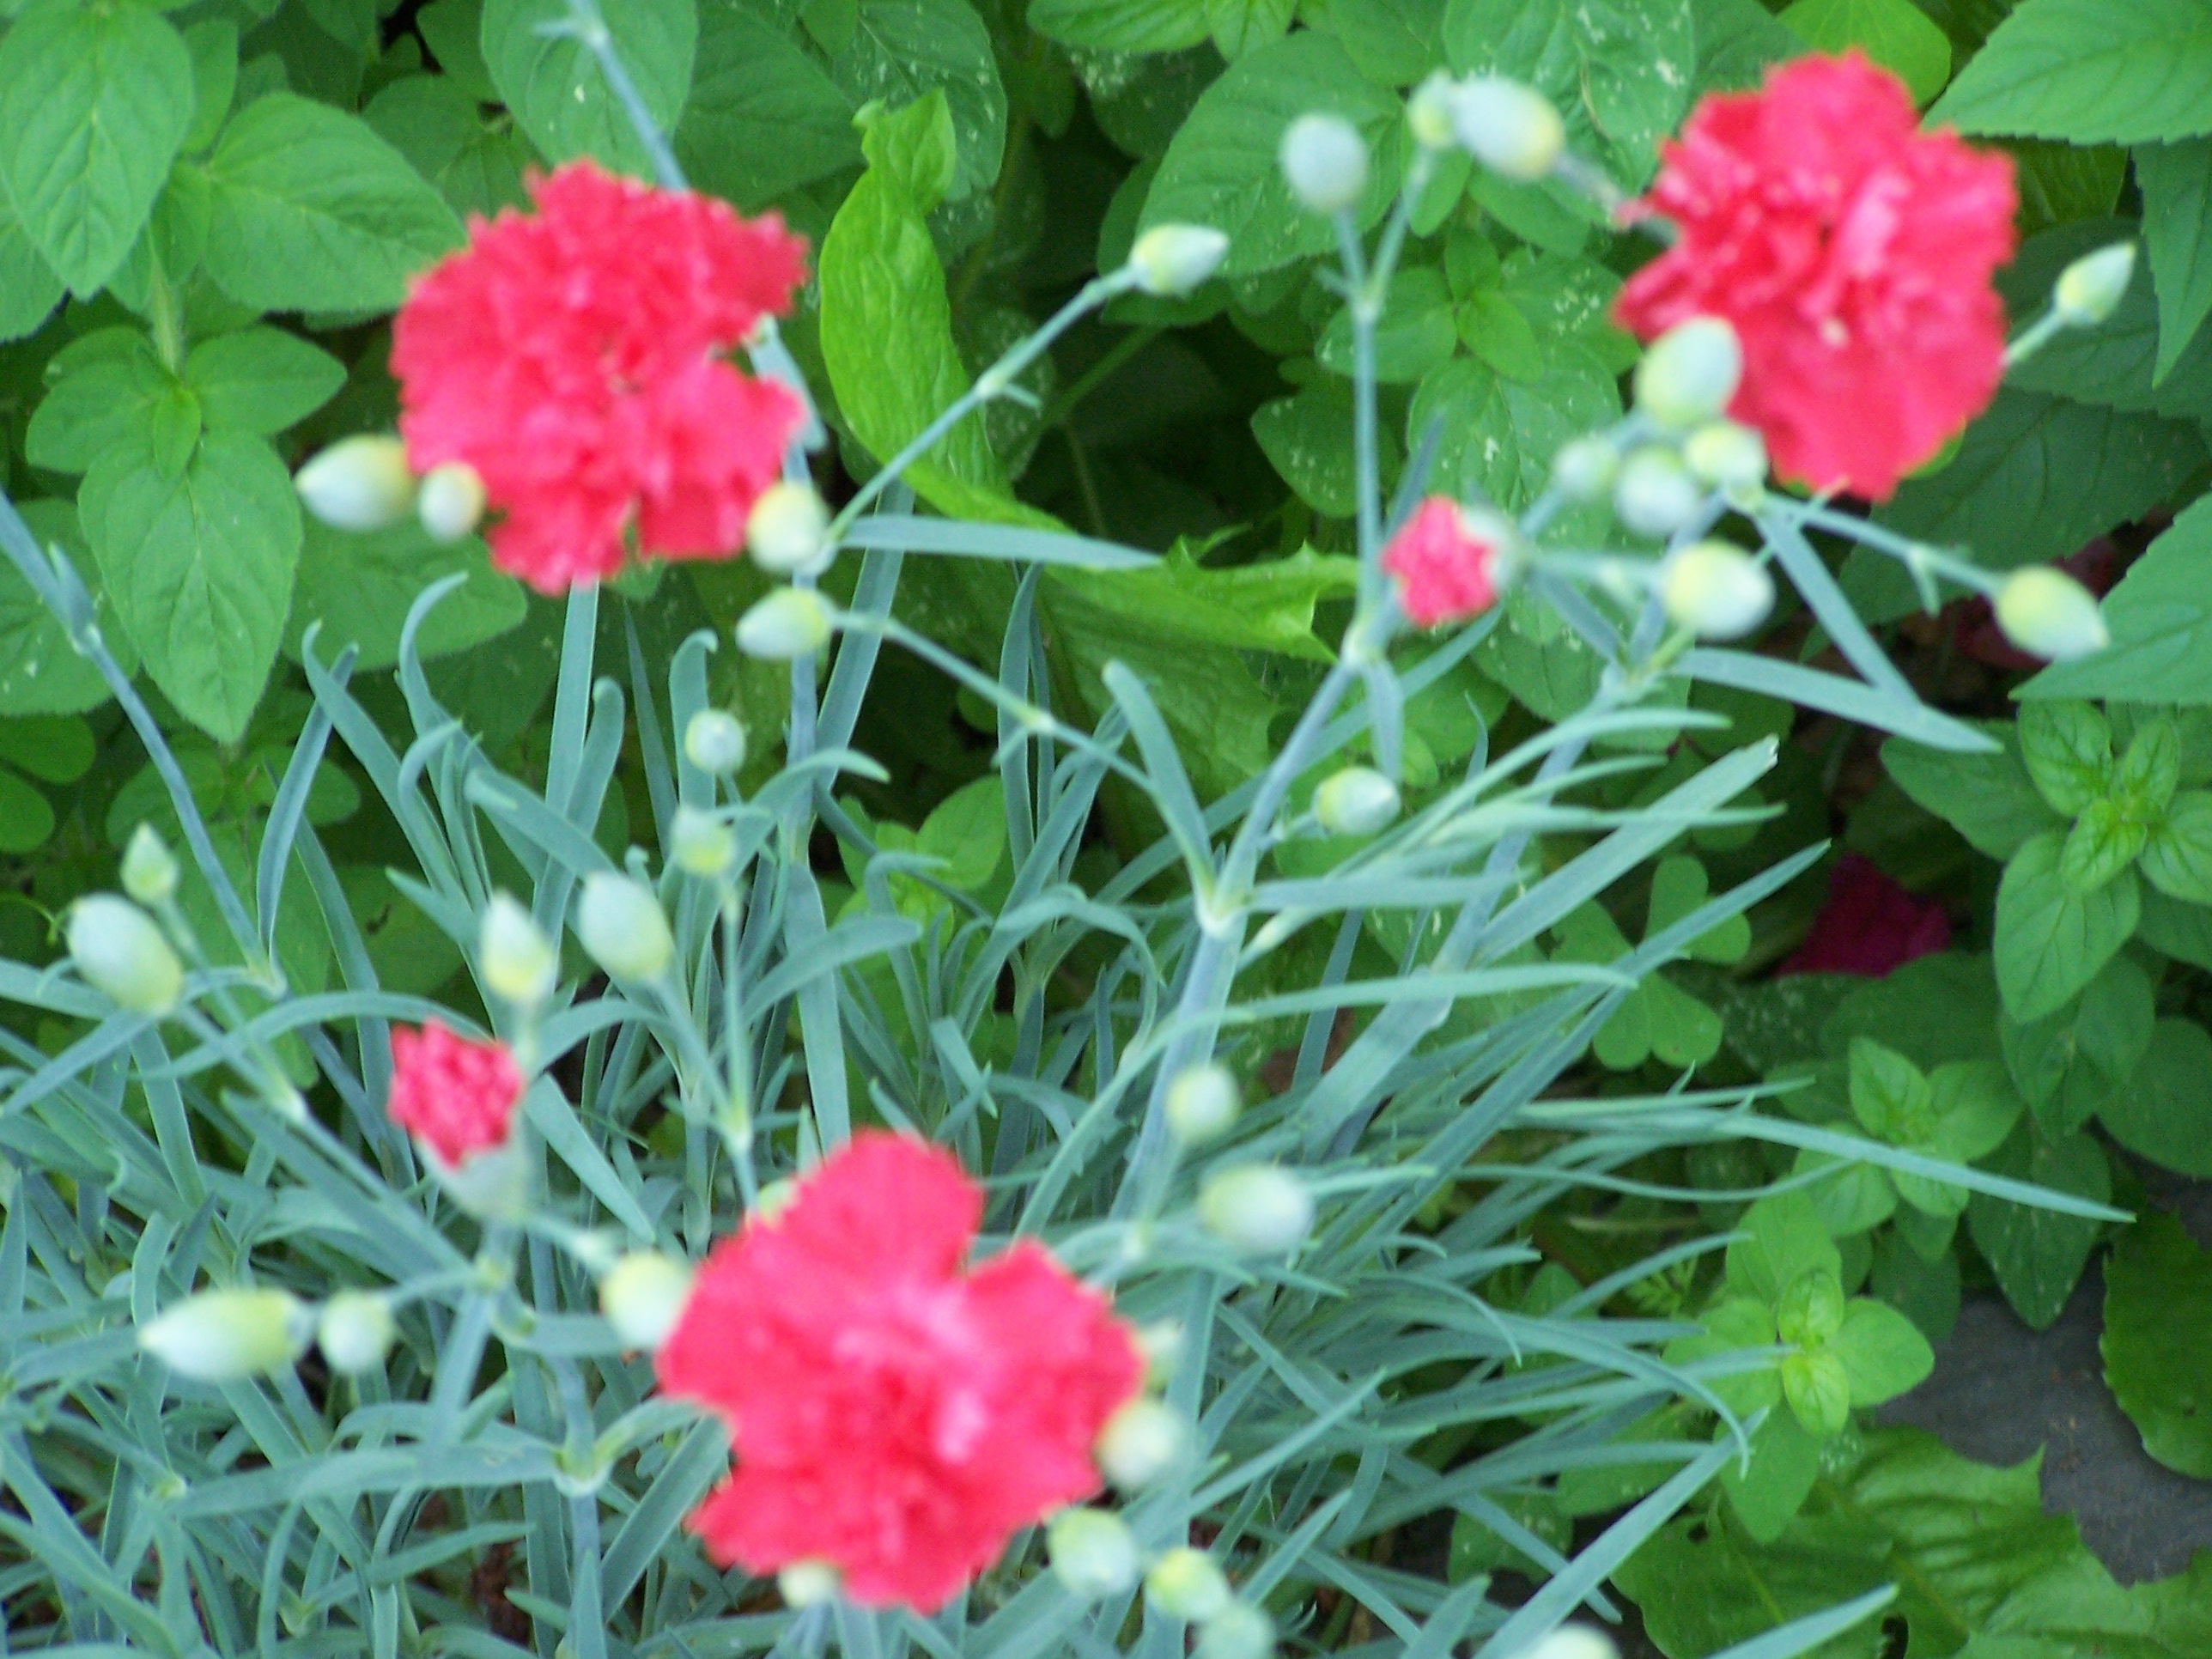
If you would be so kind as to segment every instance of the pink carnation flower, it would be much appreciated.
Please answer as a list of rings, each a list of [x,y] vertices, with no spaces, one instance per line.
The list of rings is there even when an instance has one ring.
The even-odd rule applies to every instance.
[[[1616,301],[1619,320],[1645,340],[1695,316],[1723,318],[1735,328],[1744,352],[1743,379],[1730,413],[1762,431],[1778,473],[1815,489],[1839,488],[1879,501],[1990,402],[2002,377],[2006,316],[1990,277],[2014,253],[2015,197],[2010,158],[1966,146],[1948,131],[1924,134],[1903,83],[1855,52],[1842,57],[1804,57],[1771,70],[1759,93],[1706,97],[1692,114],[1680,139],[1664,147],[1662,171],[1641,208],[1671,219],[1680,233],[1671,247],[1631,278]]]
[[[549,594],[620,570],[630,534],[647,557],[724,556],[740,547],[752,501],[777,477],[782,453],[805,417],[789,388],[747,376],[726,359],[764,317],[784,313],[803,274],[804,245],[773,216],[750,222],[708,196],[654,189],[577,161],[531,184],[537,211],[473,222],[469,246],[422,276],[395,320],[391,366],[401,388],[400,429],[416,471],[459,461],[476,469],[500,518],[489,532],[495,564]]]
[[[1497,562],[1500,550],[1496,540],[1480,532],[1457,502],[1439,495],[1425,500],[1389,541],[1382,554],[1382,568],[1395,580],[1401,609],[1415,626],[1425,629],[1468,619],[1488,609],[1498,599]]]
[[[392,1121],[414,1136],[446,1169],[453,1170],[473,1155],[505,1146],[510,1136],[514,1109],[522,1091],[522,1080],[509,1049],[501,1042],[465,1040],[434,1019],[416,1031],[395,1027],[391,1040],[394,1069],[386,1109]]]
[[[753,1218],[707,1258],[677,1326],[655,1358],[662,1388],[713,1409],[730,1428],[734,1470],[689,1519],[715,1560],[766,1573],[798,1561],[824,1561],[842,1572],[845,1593],[863,1605],[936,1609],[999,1558],[1012,1534],[1101,1486],[1091,1449],[1108,1417],[1138,1389],[1143,1367],[1133,1341],[1101,1294],[1080,1285],[1038,1243],[1024,1240],[969,1272],[963,1267],[981,1214],[982,1193],[946,1152],[893,1133],[860,1133],[800,1182],[796,1197],[770,1219]]]

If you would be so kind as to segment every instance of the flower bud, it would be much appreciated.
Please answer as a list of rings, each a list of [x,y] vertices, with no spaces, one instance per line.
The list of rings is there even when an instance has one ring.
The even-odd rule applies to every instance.
[[[131,1012],[159,1017],[176,1006],[182,992],[183,969],[168,940],[151,917],[127,900],[110,894],[96,894],[80,899],[69,909],[65,943],[83,981]]]
[[[1565,135],[1562,119],[1549,100],[1532,88],[1504,77],[1481,75],[1457,87],[1452,100],[1452,126],[1460,143],[1480,163],[1504,178],[1522,182],[1538,181],[1551,173],[1564,149]]]
[[[1239,1599],[1203,1625],[1194,1650],[1196,1659],[1266,1659],[1274,1650],[1275,1632],[1273,1621],[1264,1612]]]
[[[575,926],[578,937],[592,959],[616,979],[642,982],[657,980],[669,970],[674,957],[674,942],[664,912],[652,890],[630,876],[597,871],[586,878],[578,903]]]
[[[840,1594],[842,1577],[836,1566],[821,1560],[802,1560],[787,1565],[777,1572],[778,1589],[787,1607],[799,1610],[826,1603]]]
[[[368,1372],[381,1365],[396,1336],[396,1324],[386,1297],[380,1293],[348,1290],[336,1292],[322,1308],[316,1327],[316,1343],[331,1370],[344,1376]]]
[[[480,1220],[514,1224],[529,1217],[536,1183],[530,1155],[519,1139],[468,1155],[457,1165],[449,1165],[432,1150],[426,1149],[426,1162],[441,1188],[462,1210]]]
[[[1705,639],[1735,639],[1751,631],[1769,614],[1774,600],[1774,585],[1769,574],[1753,556],[1726,542],[1706,539],[1677,550],[1665,560],[1659,575],[1659,589],[1662,605],[1669,618]]]
[[[1755,429],[1728,419],[1707,422],[1692,432],[1683,445],[1683,460],[1694,478],[1733,497],[1762,487],[1770,465],[1763,438]]]
[[[121,878],[125,893],[135,902],[150,908],[165,904],[174,897],[179,882],[179,866],[158,833],[148,823],[142,822],[135,830],[126,847],[121,867]]]
[[[520,1010],[536,1006],[551,994],[558,978],[558,952],[526,908],[504,891],[494,892],[481,917],[479,934],[479,968],[486,986],[506,1002]]]
[[[694,714],[687,725],[684,737],[684,754],[693,765],[713,775],[724,776],[735,773],[743,766],[747,752],[747,735],[744,726],[734,715],[718,708],[705,708]]]
[[[401,522],[415,507],[417,486],[401,441],[390,435],[361,434],[341,440],[312,458],[295,475],[295,486],[303,505],[317,520],[336,529],[355,532],[377,532]]]
[[[830,514],[819,494],[809,483],[780,481],[765,489],[754,503],[746,524],[746,547],[756,563],[769,572],[783,576],[817,573],[828,562]]]
[[[1094,1449],[1099,1469],[1114,1486],[1125,1492],[1135,1492],[1150,1486],[1180,1461],[1187,1439],[1184,1420],[1175,1410],[1158,1401],[1141,1395],[1120,1407],[1105,1423]]]
[[[686,804],[678,805],[672,818],[670,833],[672,861],[687,873],[702,879],[713,879],[727,872],[734,865],[738,851],[734,830],[710,811]]]
[[[1354,207],[1365,190],[1369,165],[1366,143],[1349,122],[1332,113],[1311,112],[1295,118],[1285,131],[1279,153],[1281,168],[1293,194],[1309,210],[1331,216]]]
[[[1226,234],[1210,227],[1171,223],[1155,226],[1137,237],[1127,261],[1142,291],[1153,295],[1178,298],[1189,295],[1214,274],[1224,261],[1230,245]]]
[[[1146,1386],[1164,1388],[1182,1357],[1183,1346],[1183,1329],[1179,1321],[1167,1320],[1148,1323],[1138,1328],[1135,1334],[1138,1349],[1145,1363]]]
[[[1186,1546],[1169,1549],[1157,1559],[1146,1577],[1146,1600],[1164,1617],[1188,1622],[1203,1622],[1218,1617],[1231,1605],[1234,1598],[1227,1580],[1210,1555],[1201,1550]]]
[[[1668,329],[1648,346],[1633,374],[1637,407],[1665,429],[1683,430],[1722,416],[1734,397],[1742,374],[1742,351],[1735,331],[1724,319],[1698,316]]]
[[[1611,1638],[1601,1631],[1582,1623],[1559,1626],[1523,1652],[1520,1659],[1617,1659],[1618,1649]]]
[[[2115,310],[2129,288],[2136,262],[2136,246],[2131,241],[2114,243],[2071,262],[2060,275],[2053,289],[2053,307],[2057,317],[2065,326],[2092,326],[2104,322]]]
[[[776,590],[753,605],[741,617],[735,630],[736,643],[745,654],[767,660],[786,661],[815,653],[827,643],[831,631],[831,615],[826,604],[813,590],[788,586]]]
[[[1297,1176],[1277,1165],[1257,1164],[1236,1167],[1209,1176],[1201,1189],[1198,1203],[1199,1218],[1208,1230],[1241,1252],[1250,1254],[1278,1254],[1291,1250],[1305,1239],[1315,1223],[1315,1206],[1311,1194]]]
[[[224,1289],[191,1296],[138,1329],[138,1345],[178,1373],[201,1382],[228,1382],[261,1374],[293,1363],[303,1352],[313,1328],[312,1315],[298,1299],[284,1291],[271,1289]]]
[[[1170,1082],[1164,1101],[1165,1121],[1171,1133],[1187,1146],[1203,1145],[1227,1133],[1242,1108],[1241,1092],[1233,1074],[1218,1062],[1207,1061],[1185,1068]]]
[[[656,1249],[625,1253],[600,1277],[599,1291],[601,1310],[627,1348],[656,1350],[678,1321],[690,1291],[692,1273],[687,1264]]]
[[[1139,1577],[1140,1564],[1136,1540],[1124,1521],[1109,1511],[1087,1507],[1070,1507],[1052,1518],[1046,1529],[1051,1571],[1073,1595],[1085,1601],[1100,1600],[1132,1589]]]
[[[1590,502],[1604,497],[1613,487],[1620,469],[1620,451],[1610,439],[1598,435],[1588,435],[1570,441],[1558,450],[1553,466],[1553,483],[1571,501]]]
[[[1387,776],[1370,768],[1354,766],[1340,769],[1316,787],[1312,807],[1321,828],[1331,835],[1372,836],[1388,826],[1398,815],[1401,802],[1398,788]]]
[[[473,532],[481,521],[487,505],[486,488],[480,475],[465,463],[450,462],[434,467],[423,478],[416,504],[418,520],[434,540],[444,544],[458,541]]]
[[[2027,566],[2014,572],[2004,580],[1994,601],[1995,616],[2006,638],[2020,650],[2057,663],[2092,654],[2108,645],[2111,640],[2096,599],[2082,585],[2062,571],[2045,566]]]
[[[1434,152],[1449,149],[1456,141],[1454,114],[1457,85],[1445,70],[1434,70],[1409,94],[1407,108],[1407,127],[1422,149]]]
[[[1702,497],[1695,483],[1674,455],[1664,447],[1649,445],[1632,453],[1625,459],[1613,490],[1614,512],[1624,526],[1637,535],[1663,539],[1687,523],[1697,514]]]

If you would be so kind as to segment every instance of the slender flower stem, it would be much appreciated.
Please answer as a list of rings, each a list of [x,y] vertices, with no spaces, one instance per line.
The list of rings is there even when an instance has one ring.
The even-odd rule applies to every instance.
[[[2055,307],[2051,307],[2007,345],[2003,357],[2003,367],[2008,370],[2030,358],[2069,325]]]

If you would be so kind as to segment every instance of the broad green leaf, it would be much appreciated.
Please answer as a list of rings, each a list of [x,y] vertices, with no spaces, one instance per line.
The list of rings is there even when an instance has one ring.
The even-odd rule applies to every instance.
[[[416,16],[416,27],[435,58],[441,72],[469,96],[488,104],[500,98],[483,58],[481,40],[483,0],[430,0]]]
[[[1755,0],[1692,0],[1693,29],[1698,55],[1695,90],[1698,95],[1717,91],[1735,91],[1757,87],[1770,65],[1801,54],[1803,42]]]
[[[2062,1311],[2103,1228],[2101,1223],[1977,1194],[1968,1206],[1969,1229],[1975,1244],[1991,1267],[2008,1303],[2023,1321],[2038,1330],[2049,1327]],[[2082,1133],[2050,1140],[2034,1130],[2033,1119],[2025,1119],[1985,1166],[1994,1172],[2102,1204],[2111,1198],[2111,1171],[2105,1153],[2094,1139]]]
[[[2025,1109],[2025,1102],[2013,1085],[2003,1065],[1996,1061],[1966,1061],[1940,1066],[1929,1076],[1932,1132],[1917,1146],[1931,1155],[1964,1164],[1988,1155],[2003,1142]]]
[[[2015,217],[2021,237],[2031,237],[2045,230],[2081,220],[2103,218],[2113,213],[2127,176],[2129,151],[2117,145],[2075,146],[2061,142],[2014,137],[1997,145],[2014,157],[2019,204]]]
[[[1005,790],[1001,778],[993,773],[957,790],[932,811],[921,825],[916,838],[916,851],[945,860],[937,878],[947,884],[968,891],[981,891],[997,871],[1006,846]]]
[[[1278,153],[1284,130],[1299,115],[1317,111],[1340,114],[1362,131],[1372,150],[1369,188],[1357,214],[1363,226],[1379,217],[1397,191],[1404,139],[1402,112],[1397,99],[1364,78],[1343,47],[1329,35],[1308,30],[1246,53],[1205,91],[1169,147],[1146,199],[1139,228],[1167,222],[1212,226],[1231,237],[1222,273],[1232,277],[1265,271],[1335,248],[1335,232],[1328,219],[1306,210],[1292,198],[1281,175]]]
[[[2212,970],[2212,908],[2169,898],[2154,888],[2148,888],[2142,896],[2142,913],[2137,937],[2143,944],[2172,959]]]
[[[1206,13],[1210,35],[1216,49],[1227,59],[1232,60],[1255,48],[1283,37],[1297,11],[1297,0],[1206,0]]]
[[[2212,702],[2212,500],[2197,501],[2178,517],[2105,600],[2104,611],[2114,643],[2096,655],[2044,669],[2021,693],[2029,698],[2107,697],[2191,705]]]
[[[2140,1430],[2145,1451],[2165,1466],[2200,1479],[2212,1478],[2212,1259],[2172,1215],[2156,1212],[2120,1232],[2105,1269],[2104,1329],[2100,1341],[2105,1377],[2117,1401]]]
[[[450,74],[405,76],[382,88],[362,112],[364,119],[435,187],[456,212],[491,216],[502,208],[524,206],[527,200],[524,173],[537,162],[536,153],[507,118],[498,116],[488,124],[477,100]]]
[[[1677,855],[1662,860],[1653,869],[1645,933],[1647,938],[1662,932],[1689,916],[1705,903],[1711,894],[1711,883],[1704,866],[1693,858]],[[1724,965],[1741,961],[1749,950],[1753,938],[1748,917],[1738,914],[1691,942],[1684,953],[1695,960]]]
[[[1147,52],[1175,51],[1197,45],[1208,38],[1207,7],[1202,0],[1030,0],[1027,21],[1035,31],[1064,45],[1100,51]]]
[[[33,243],[4,194],[0,194],[0,342],[14,340],[32,333],[42,325],[63,296],[65,286]]]
[[[1825,1349],[1791,1353],[1780,1363],[1779,1374],[1784,1400],[1798,1421],[1808,1431],[1825,1438],[1833,1436],[1848,1424],[1851,1403],[1850,1377],[1841,1356]]]
[[[2139,147],[2133,154],[2143,204],[2143,236],[2158,305],[2159,343],[2154,374],[2160,380],[2171,372],[2212,307],[2212,222],[2206,207],[2212,196],[2212,138],[2197,137]]]
[[[2047,1133],[2057,1137],[2077,1131],[2136,1071],[2151,1043],[2155,1014],[2154,993],[2148,975],[2124,954],[2113,958],[2075,1002],[2039,1020],[2024,1024],[2007,1018],[1999,1024],[2006,1066]]]
[[[1907,0],[1796,0],[1780,15],[1779,20],[1814,51],[1838,54],[1855,47],[1903,81],[1917,105],[1926,106],[1942,91],[1951,73],[1951,43],[1927,15]]]
[[[1680,1365],[1746,1351],[1773,1348],[1778,1336],[1773,1312],[1768,1302],[1734,1294],[1716,1302],[1699,1316],[1700,1333],[1670,1342],[1664,1352],[1667,1364]],[[1712,1377],[1707,1384],[1718,1398],[1741,1416],[1775,1405],[1781,1398],[1777,1371],[1771,1361],[1756,1367]]]
[[[0,565],[0,715],[76,714],[101,704],[112,694],[91,661],[77,654],[59,623],[12,565]],[[95,620],[126,675],[135,672],[137,657],[128,635],[118,623],[80,529],[75,505],[63,501],[35,500],[21,504],[18,510],[34,537],[46,548],[60,547],[85,581],[94,598]]]
[[[2063,331],[2046,347],[2008,371],[2008,381],[2014,386],[2125,410],[2202,422],[2212,418],[2212,337],[2192,340],[2167,374],[2159,374],[2160,319],[2152,274],[2139,262],[2114,310],[2094,327]],[[2065,224],[2027,239],[2013,263],[1999,274],[1998,285],[2014,319],[2023,323],[2046,309],[2053,284],[2071,261],[2096,249],[2138,237],[2140,226],[2127,219],[2106,218]]]
[[[2030,778],[2045,801],[2059,814],[2071,817],[2107,793],[2113,769],[2112,731],[2104,716],[2086,702],[2045,702],[2023,708],[2019,721],[2021,757]]]
[[[1411,85],[1443,62],[1441,32],[1445,0],[1328,0],[1315,22],[1337,37],[1363,73],[1373,81],[1399,86]]]
[[[79,498],[85,526],[108,592],[157,685],[187,719],[226,743],[241,735],[274,661],[290,600],[302,531],[289,474],[264,441],[240,434],[210,434],[181,475],[172,478],[143,458],[105,459],[88,474]]]
[[[157,411],[178,384],[159,361],[147,339],[133,328],[97,330],[69,344],[50,360],[46,371],[50,388],[30,420],[25,439],[25,453],[33,465],[62,472],[83,472],[104,456],[128,449],[135,453],[148,453],[154,444]]]
[[[997,180],[1006,146],[1007,103],[988,27],[969,0],[860,0],[850,37],[830,58],[830,76],[856,108],[875,101],[898,109],[940,90],[947,101],[958,162],[946,198],[957,201]]]
[[[1357,477],[1352,439],[1353,402],[1350,390],[1341,380],[1319,378],[1295,394],[1261,404],[1252,415],[1249,426],[1256,441],[1277,471],[1304,501],[1318,512],[1336,518],[1349,518],[1357,511]],[[1378,441],[1388,448],[1382,457],[1384,477],[1395,466],[1395,449],[1387,432],[1378,431]]]
[[[1723,1467],[1719,1480],[1735,1516],[1752,1540],[1769,1543],[1779,1536],[1801,1508],[1819,1478],[1822,1441],[1805,1430],[1791,1412],[1771,1412],[1751,1437],[1751,1462],[1747,1470],[1735,1459]]]
[[[264,310],[382,310],[399,304],[410,277],[462,241],[459,223],[437,192],[362,120],[319,103],[276,93],[251,102],[233,118],[205,167],[213,193],[205,269],[223,289],[240,302]]]
[[[367,534],[335,531],[309,517],[306,523],[295,591],[284,631],[285,650],[296,658],[307,629],[319,623],[314,651],[325,662],[348,646],[358,647],[357,667],[370,672],[394,665],[406,613],[428,586],[454,574],[468,579],[428,612],[415,641],[419,658],[428,660],[470,649],[519,625],[526,611],[526,597],[519,582],[491,568],[484,544],[472,536],[453,544],[435,544],[412,519],[395,527]]]
[[[2142,874],[2156,889],[2172,898],[2198,904],[2212,904],[2212,792],[2192,790],[2175,796],[2166,811],[2150,826],[2140,863]]]
[[[0,767],[0,853],[16,857],[42,847],[53,834],[57,821],[51,804],[40,790],[3,767]]]
[[[2182,756],[2179,730],[2171,715],[2151,713],[2138,720],[2112,773],[2111,797],[2131,815],[2148,818],[2164,811],[2173,799],[2180,779]]]
[[[1422,378],[1406,420],[1408,445],[1418,447],[1433,423],[1439,435],[1431,488],[1475,499],[1488,499],[1507,512],[1518,511],[1544,492],[1559,447],[1570,439],[1607,426],[1620,413],[1616,379],[1593,351],[1575,341],[1547,343],[1543,372],[1534,380],[1511,379],[1473,357],[1455,357]],[[1592,518],[1587,512],[1565,514],[1559,532],[1571,536],[1588,532]]]
[[[1950,123],[1968,132],[2023,134],[2083,143],[2163,141],[2212,131],[2212,0],[2135,0],[2118,9],[2098,0],[2023,0],[1960,74],[1930,114],[1930,122]]]
[[[0,45],[0,174],[19,223],[47,265],[72,291],[88,296],[106,283],[137,240],[191,122],[194,106],[193,66],[185,43],[167,21],[137,5],[82,6],[48,3],[17,19]]]
[[[861,151],[853,122],[854,102],[783,28],[745,0],[704,0],[690,95],[674,138],[677,153],[692,184],[752,210],[861,161]]]
[[[1932,1091],[1927,1076],[1905,1056],[1871,1039],[1861,1037],[1851,1040],[1848,1053],[1849,1095],[1852,1113],[1869,1133],[1893,1146],[1915,1146],[1924,1144],[1934,1130]]]
[[[2140,1061],[2123,1085],[2102,1101],[2096,1114],[2106,1129],[2122,1146],[2161,1167],[2196,1178],[2212,1176],[2212,1090],[2206,1085],[2212,1074],[2212,1036],[2191,1019],[2158,1019]]]
[[[258,325],[202,341],[186,356],[181,379],[198,401],[203,420],[209,430],[233,430],[270,436],[290,427],[328,402],[345,384],[345,368],[326,353],[295,336],[274,328]]]
[[[1392,283],[1385,312],[1376,331],[1374,364],[1377,380],[1385,384],[1412,384],[1451,356],[1456,341],[1451,300],[1442,272],[1432,267],[1418,267],[1399,273]],[[1315,349],[1317,361],[1335,374],[1350,378],[1355,368],[1352,320],[1348,308],[1339,311],[1324,331]]]
[[[2083,896],[2094,894],[2132,865],[2148,841],[2148,828],[2114,800],[2100,799],[2089,803],[2066,836],[2060,855],[2058,874],[2069,891]]]
[[[239,74],[239,35],[237,25],[227,20],[215,19],[195,23],[185,30],[182,37],[191,61],[194,83],[194,106],[191,120],[180,145],[185,154],[196,154],[215,140],[230,111]]]
[[[1554,609],[1524,592],[1508,592],[1500,623],[1477,647],[1476,660],[1482,672],[1500,683],[1519,702],[1546,720],[1563,720],[1585,706],[1595,694],[1605,665],[1595,652],[1565,624]]]
[[[1863,1297],[1852,1300],[1843,1310],[1841,1326],[1826,1345],[1826,1352],[1838,1359],[1848,1382],[1850,1401],[1854,1409],[1879,1405],[1917,1386],[1934,1370],[1935,1356],[1926,1339],[1904,1314],[1879,1302]]]
[[[2008,859],[2032,837],[2057,826],[2059,819],[2037,792],[2025,766],[2018,731],[2011,722],[1978,722],[1975,727],[2003,744],[2000,751],[1972,754],[1937,750],[1893,738],[1882,744],[1881,758],[1887,773],[1912,800],[1951,824],[1978,851],[1993,859]]]
[[[1451,67],[1459,71],[1494,71],[1522,80],[1544,92],[1565,117],[1573,147],[1599,161],[1627,185],[1640,185],[1656,163],[1657,142],[1677,126],[1684,112],[1697,60],[1690,0],[1449,0],[1442,35]]]
[[[1828,1054],[1844,1055],[1855,1037],[1871,1036],[1895,1048],[1926,1071],[1953,1061],[1998,1059],[1997,999],[1989,957],[1945,952],[1918,958],[1845,997],[1822,1026],[1820,1044]]]
[[[1146,620],[1162,638],[1328,662],[1334,655],[1314,634],[1315,607],[1323,599],[1349,596],[1358,586],[1354,561],[1343,555],[1320,555],[1305,547],[1294,556],[1212,569],[1195,562],[1187,544],[1179,543],[1159,562],[1141,570],[1097,573],[1063,568],[1052,573],[1052,605],[1066,593],[1079,593],[1091,603],[1120,610],[1133,622]]]
[[[1818,1270],[1840,1278],[1841,1259],[1810,1200],[1801,1192],[1792,1191],[1764,1197],[1750,1206],[1738,1224],[1739,1234],[1728,1247],[1725,1261],[1728,1283],[1732,1289],[1770,1307],[1778,1302],[1784,1291],[1803,1273]]]
[[[573,34],[546,32],[570,17],[564,0],[485,0],[480,38],[484,63],[501,97],[541,153],[556,163],[586,154],[621,171],[651,178],[651,158],[626,109],[605,81],[595,55]],[[699,27],[694,0],[624,0],[601,9],[617,54],[656,126],[664,135],[676,127],[689,89]]]
[[[1940,470],[1904,481],[1895,497],[1876,513],[1877,520],[1894,531],[1938,545],[1965,545],[1984,567],[2002,569],[2064,557],[2094,538],[2170,500],[2205,459],[2205,446],[2194,422],[2125,411],[2010,386],[1966,430],[1955,456]],[[1846,568],[1845,586],[1860,599],[1879,594],[1879,616],[1901,616],[1919,607],[1913,585],[1897,561],[1866,550],[1854,550]]]
[[[1999,887],[1995,919],[1994,952],[1998,983],[2007,1012],[2021,1021],[2034,1020],[2055,1011],[2085,987],[2134,932],[2141,904],[2136,877],[2126,871],[2094,892],[2076,893],[2065,884],[2059,868],[2063,836],[2046,831],[2027,842],[2008,864]]]

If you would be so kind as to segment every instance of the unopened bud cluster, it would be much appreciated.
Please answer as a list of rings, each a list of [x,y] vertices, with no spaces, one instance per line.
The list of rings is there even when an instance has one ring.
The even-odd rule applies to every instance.
[[[474,469],[459,461],[441,464],[418,478],[410,465],[403,441],[388,434],[356,434],[331,444],[307,461],[295,476],[295,485],[303,506],[319,521],[340,530],[362,534],[392,528],[414,514],[434,540],[449,544],[473,532],[488,506],[484,483]]]

